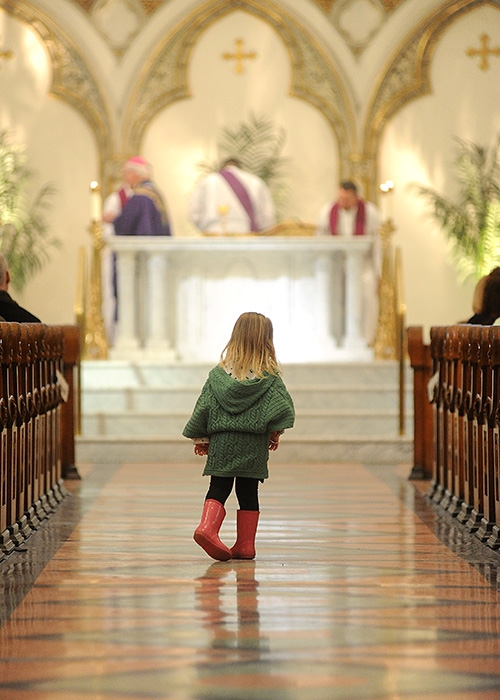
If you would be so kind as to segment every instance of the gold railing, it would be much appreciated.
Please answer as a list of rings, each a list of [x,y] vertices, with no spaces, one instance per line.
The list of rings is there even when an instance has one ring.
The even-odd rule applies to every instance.
[[[403,277],[401,254],[400,248],[396,247],[395,252],[395,264],[394,268],[395,278],[395,291],[396,324],[397,354],[399,373],[399,435],[405,435],[405,422],[406,414],[405,410],[406,394],[406,368],[407,354],[406,331],[406,306],[404,302]]]
[[[399,435],[405,435],[405,368],[407,353],[405,329],[406,323],[406,307],[404,302],[402,262],[400,248],[394,248],[392,239],[395,229],[391,219],[387,219],[382,225],[379,232],[382,248],[382,265],[379,292],[379,312],[376,336],[374,346],[374,355],[376,360],[397,360],[399,368]]]
[[[86,251],[83,246],[80,250],[79,267],[77,284],[76,299],[74,306],[75,320],[80,329],[82,354],[82,359],[107,359],[109,347],[103,318],[102,307],[103,298],[102,287],[102,252],[104,247],[102,225],[101,221],[92,221],[89,227],[89,231],[92,238],[92,245],[90,253],[90,266],[87,261]]]

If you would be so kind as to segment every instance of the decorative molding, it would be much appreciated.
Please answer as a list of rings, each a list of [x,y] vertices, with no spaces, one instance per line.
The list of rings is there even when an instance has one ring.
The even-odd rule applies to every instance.
[[[177,101],[191,97],[188,81],[188,68],[192,53],[201,36],[208,27],[226,15],[238,10],[246,12],[267,22],[280,37],[289,53],[292,76],[290,95],[306,101],[320,111],[327,119],[338,143],[341,174],[346,177],[352,175],[354,169],[352,155],[358,151],[351,104],[343,84],[334,67],[317,42],[293,17],[285,13],[283,9],[263,0],[212,0],[185,17],[168,35],[147,64],[137,81],[125,114],[124,122],[122,152],[139,152],[142,139],[147,126],[157,113]]]
[[[148,17],[141,3],[136,0],[97,0],[93,5],[89,17],[90,21],[106,42],[117,58],[121,58],[129,47],[131,43],[147,23]]]
[[[89,124],[97,142],[97,150],[101,159],[100,170],[103,171],[103,164],[112,146],[111,130],[107,107],[97,86],[97,82],[71,39],[47,15],[23,0],[19,0],[4,8],[13,16],[31,26],[40,37],[49,54],[52,67],[52,82],[49,94],[59,98],[74,108]]]
[[[442,34],[456,19],[471,11],[487,5],[500,10],[500,0],[454,0],[424,20],[403,42],[391,60],[386,70],[381,73],[381,77],[374,89],[365,121],[364,136],[364,157],[377,164],[378,160],[378,149],[381,135],[390,118],[410,101],[431,92],[430,75],[430,66],[435,49]],[[375,167],[372,171],[372,179],[369,185],[369,194],[376,199],[378,175]]]
[[[329,13],[336,1],[337,0],[314,0],[325,13]]]
[[[381,0],[381,2],[387,12],[393,11],[395,8],[403,4],[407,0]]]
[[[8,49],[4,49],[0,50],[0,60],[11,60],[14,56],[14,54],[12,50]],[[0,37],[0,42],[1,40],[3,44],[2,38],[3,37]],[[0,71],[1,69],[1,63],[0,65]]]
[[[382,7],[388,12],[393,10],[407,0],[377,0]],[[338,4],[339,0],[314,0],[324,12],[328,14],[336,4]]]
[[[331,23],[343,38],[353,55],[358,58],[368,46],[384,24],[391,12],[397,7],[403,4],[404,0],[315,0],[319,7],[324,11]],[[368,21],[368,12],[371,12],[371,27]],[[363,23],[359,22],[359,16],[363,16]],[[350,24],[350,28],[346,27],[346,22]]]
[[[154,11],[164,4],[164,0],[134,0],[135,4],[136,4],[148,15],[152,14]],[[82,9],[85,13],[90,14],[94,8],[96,4],[96,0],[72,0],[76,5]]]
[[[337,2],[330,16],[333,24],[355,56],[359,57],[369,45],[372,39],[376,35],[387,20],[387,15],[379,0],[342,0]],[[359,16],[363,16],[363,23],[359,21]]]

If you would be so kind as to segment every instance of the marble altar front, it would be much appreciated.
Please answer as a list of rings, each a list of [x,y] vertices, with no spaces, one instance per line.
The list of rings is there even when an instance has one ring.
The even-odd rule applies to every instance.
[[[280,362],[328,362],[338,360],[373,360],[373,352],[366,344],[362,331],[362,273],[363,261],[371,245],[369,237],[345,239],[338,237],[249,235],[245,236],[204,236],[188,238],[132,237],[109,236],[106,243],[117,254],[118,298],[118,320],[114,344],[110,351],[111,358],[132,360],[147,359],[183,362],[216,362],[229,337],[236,318],[244,311],[258,311],[270,317],[275,328],[275,344]]]

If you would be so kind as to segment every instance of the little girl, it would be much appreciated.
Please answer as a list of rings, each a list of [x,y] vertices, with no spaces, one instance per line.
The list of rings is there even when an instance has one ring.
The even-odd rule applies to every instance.
[[[200,524],[195,531],[194,540],[214,559],[224,561],[231,559],[253,559],[255,555],[255,537],[259,516],[258,483],[268,477],[268,464],[269,450],[277,450],[280,435],[294,424],[294,408],[292,400],[281,378],[273,342],[273,329],[271,320],[258,312],[242,313],[236,322],[230,340],[222,352],[220,363],[212,369],[198,399],[191,417],[183,431],[185,437],[193,439],[195,455],[208,455],[203,474],[211,476]],[[224,505],[232,490],[234,483],[239,506],[237,513],[237,539],[231,550],[219,540],[219,531],[226,514]]]

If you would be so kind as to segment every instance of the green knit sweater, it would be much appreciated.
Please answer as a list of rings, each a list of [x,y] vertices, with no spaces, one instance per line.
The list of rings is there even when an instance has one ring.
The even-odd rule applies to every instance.
[[[241,381],[232,377],[219,365],[211,370],[190,418],[183,431],[183,435],[188,438],[210,437],[208,456],[203,475],[248,477],[261,479],[268,478],[269,439],[271,432],[293,427],[295,417],[293,402],[281,378],[277,375],[267,375],[262,378]]]

